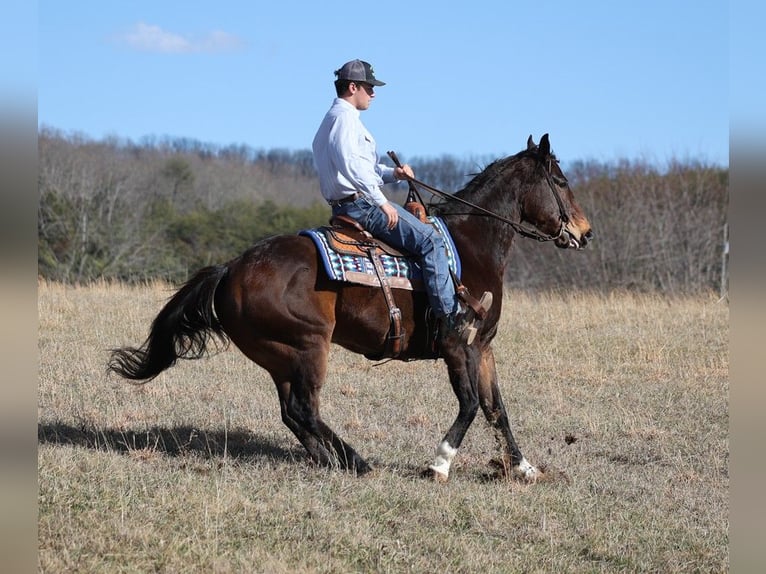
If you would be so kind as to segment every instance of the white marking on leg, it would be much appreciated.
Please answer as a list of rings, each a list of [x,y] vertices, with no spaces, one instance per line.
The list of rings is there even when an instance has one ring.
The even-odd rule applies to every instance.
[[[429,466],[430,469],[446,478],[448,477],[451,463],[457,452],[457,449],[451,447],[447,441],[442,441],[437,448],[437,455],[433,464]]]
[[[539,470],[528,462],[526,458],[522,458],[522,461],[512,469],[513,475],[527,481],[534,482],[541,474]]]

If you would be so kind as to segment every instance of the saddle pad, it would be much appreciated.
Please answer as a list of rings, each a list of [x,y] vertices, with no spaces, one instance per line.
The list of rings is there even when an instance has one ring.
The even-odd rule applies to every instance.
[[[381,286],[377,276],[372,262],[367,255],[356,255],[339,253],[331,248],[322,228],[302,230],[299,235],[308,236],[314,241],[328,277],[333,280],[373,286]],[[423,290],[422,271],[418,262],[413,257],[397,257],[378,251],[384,272],[392,288],[415,290]],[[459,279],[461,273],[460,259],[453,241],[443,221],[437,217],[429,216],[429,221],[444,238],[449,265]]]

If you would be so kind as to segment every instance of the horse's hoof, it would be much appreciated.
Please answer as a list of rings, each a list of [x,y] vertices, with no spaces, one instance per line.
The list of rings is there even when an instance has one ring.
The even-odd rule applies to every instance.
[[[512,468],[512,474],[513,478],[520,480],[526,483],[534,483],[543,478],[543,472],[529,463],[526,459],[522,459],[521,463]]]
[[[489,463],[490,467],[493,468],[496,477],[501,477],[508,478],[529,484],[537,482],[543,479],[545,473],[543,469],[539,469],[526,461],[526,459],[522,459],[520,464],[513,466],[506,460],[496,459],[492,459]]]
[[[449,480],[448,475],[445,474],[437,471],[432,471],[432,479],[437,483],[442,484],[446,484]]]
[[[431,466],[430,466],[421,472],[421,477],[423,478],[432,480],[437,483],[443,484],[447,483],[449,479],[448,475],[444,473],[437,470]]]
[[[366,464],[363,466],[357,467],[353,470],[357,477],[365,477],[374,474],[375,468]]]

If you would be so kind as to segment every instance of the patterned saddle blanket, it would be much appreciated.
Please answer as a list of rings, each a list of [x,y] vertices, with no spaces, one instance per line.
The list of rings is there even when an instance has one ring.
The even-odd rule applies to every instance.
[[[367,250],[369,242],[357,242],[358,232],[337,227],[324,226],[318,228],[302,230],[300,234],[311,238],[316,246],[328,277],[333,280],[372,286],[381,286],[374,264]],[[375,248],[382,265],[383,272],[390,286],[395,288],[419,291],[423,290],[422,271],[419,264],[413,257],[402,254],[393,249]],[[461,277],[461,267],[458,253],[447,227],[439,217],[429,216],[428,221],[444,238],[450,267],[457,277]]]

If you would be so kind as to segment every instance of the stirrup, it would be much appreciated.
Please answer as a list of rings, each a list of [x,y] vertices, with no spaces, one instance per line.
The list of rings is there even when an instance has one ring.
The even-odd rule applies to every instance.
[[[478,320],[483,320],[486,316],[493,303],[493,294],[489,291],[485,291],[479,299],[477,307],[469,307],[465,312],[465,316],[467,323],[460,329],[459,333],[463,341],[468,345],[472,344],[478,331],[476,324]]]
[[[477,321],[484,317],[491,307],[493,302],[493,297],[491,292],[488,291],[483,293],[477,303],[480,310],[470,307],[460,311],[453,317],[444,317],[440,326],[442,338],[448,336],[450,332],[454,332],[465,344],[470,345],[474,342],[478,329],[476,326]]]
[[[474,341],[478,330],[475,324],[475,317],[469,317],[470,310],[459,311],[455,318],[449,317],[444,318],[443,337],[447,337],[451,334],[455,334],[463,343],[470,346]]]
[[[480,298],[478,302],[479,310],[476,311],[477,313],[483,320],[486,316],[493,303],[493,296],[492,292],[485,291]]]
[[[475,325],[475,319],[467,323],[458,330],[458,334],[460,338],[466,345],[470,346],[474,341],[478,331],[477,327]]]
[[[456,274],[450,268],[450,274],[454,284],[457,297],[481,319],[485,319],[488,311],[492,304],[493,298],[492,293],[488,291],[484,292],[479,300],[471,295],[467,287],[461,283]]]

